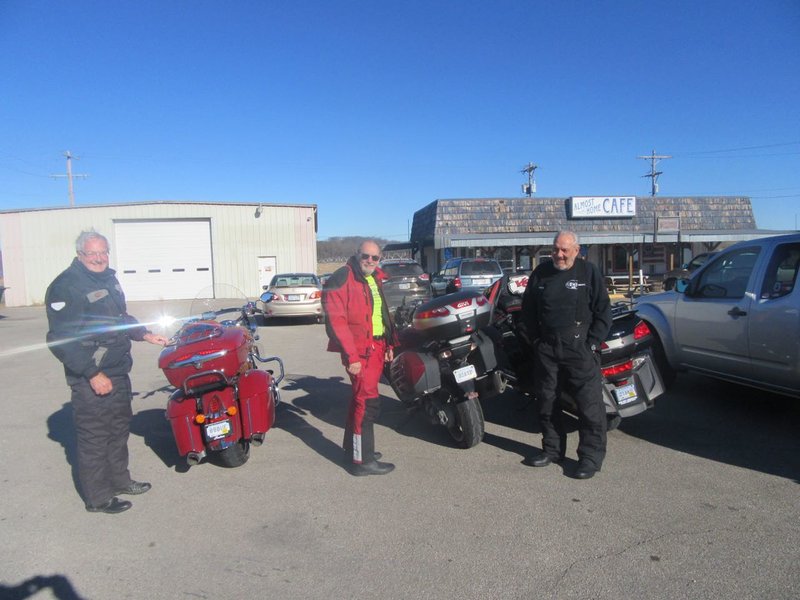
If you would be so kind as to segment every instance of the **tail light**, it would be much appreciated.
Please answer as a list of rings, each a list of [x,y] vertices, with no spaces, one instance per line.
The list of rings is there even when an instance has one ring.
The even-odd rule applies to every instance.
[[[634,329],[634,340],[639,340],[652,334],[648,326],[644,321],[640,321]]]
[[[278,302],[283,301],[286,299],[280,294],[275,293],[273,298],[272,301],[273,302]]]
[[[312,299],[317,299],[322,297],[322,292],[318,290],[316,290],[309,295],[309,299],[314,300]]]
[[[631,371],[633,368],[633,360],[628,360],[628,361],[607,367],[602,369],[602,375],[606,378],[614,377],[627,372]]]
[[[430,279],[430,278],[429,274],[425,273],[418,275],[418,279],[421,281],[429,281]]]
[[[436,308],[420,312],[416,312],[414,315],[415,319],[421,319],[436,318],[446,316],[450,314],[446,306]]]
[[[462,285],[462,283],[460,277],[455,277],[452,283],[453,287],[457,289],[461,289]]]

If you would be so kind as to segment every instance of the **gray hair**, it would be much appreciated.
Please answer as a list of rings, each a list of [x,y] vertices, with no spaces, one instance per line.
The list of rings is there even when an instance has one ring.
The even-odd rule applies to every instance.
[[[573,231],[569,230],[560,230],[555,236],[553,240],[554,246],[557,242],[557,239],[562,236],[567,236],[573,238],[575,246],[580,246],[580,242],[579,239],[578,234]]]
[[[382,249],[380,245],[376,240],[372,239],[364,239],[359,245],[356,250],[356,254],[360,254],[364,245],[369,243],[373,244],[378,247],[378,250],[379,254],[382,254]]]
[[[86,244],[89,240],[94,239],[102,240],[108,248],[109,244],[107,238],[101,234],[93,230],[89,230],[87,231],[82,231],[76,240],[75,244],[77,253],[80,253],[84,251]]]

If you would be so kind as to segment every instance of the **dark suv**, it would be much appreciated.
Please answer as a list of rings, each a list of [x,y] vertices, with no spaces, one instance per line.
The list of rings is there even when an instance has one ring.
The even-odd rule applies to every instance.
[[[397,307],[415,300],[428,301],[431,297],[431,288],[429,276],[416,261],[408,259],[389,259],[381,262],[380,267],[388,277],[383,284],[383,290],[385,299],[391,311]]]
[[[434,296],[465,290],[481,292],[503,276],[503,271],[499,263],[495,259],[475,258],[455,258],[447,261],[441,271],[435,274],[431,280],[431,287]]]

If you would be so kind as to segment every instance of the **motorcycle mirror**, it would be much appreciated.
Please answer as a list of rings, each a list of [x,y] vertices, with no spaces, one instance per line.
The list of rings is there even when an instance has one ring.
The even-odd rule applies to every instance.
[[[269,303],[270,302],[274,299],[275,295],[274,293],[267,291],[260,296],[260,300],[265,303]]]
[[[686,293],[689,286],[689,280],[683,279],[678,279],[675,285],[676,292],[681,293]]]

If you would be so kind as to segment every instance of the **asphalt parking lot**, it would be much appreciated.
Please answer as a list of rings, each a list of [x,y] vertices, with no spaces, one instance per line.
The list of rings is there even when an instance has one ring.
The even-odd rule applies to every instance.
[[[207,463],[188,469],[176,453],[164,412],[169,389],[156,364],[158,349],[145,343],[134,345],[134,412],[130,445],[132,475],[153,484],[151,492],[133,498],[134,508],[117,516],[85,512],[73,481],[74,442],[68,392],[60,365],[43,345],[46,328],[44,308],[0,308],[0,371],[2,386],[0,544],[0,598],[424,598],[439,599],[492,598],[797,598],[800,594],[800,402],[687,375],[651,411],[628,420],[609,436],[608,456],[602,472],[588,482],[570,479],[559,465],[536,470],[520,463],[540,443],[529,405],[511,392],[484,405],[488,430],[483,444],[467,451],[452,447],[445,432],[404,411],[387,385],[383,387],[383,413],[376,431],[378,447],[398,468],[388,476],[353,478],[337,464],[348,391],[338,357],[326,352],[323,325],[283,322],[260,328],[262,354],[280,354],[288,368],[277,423],[243,468],[225,469]],[[186,309],[181,304],[133,303],[129,311],[144,320]],[[572,433],[568,456],[575,463],[575,439]]]

